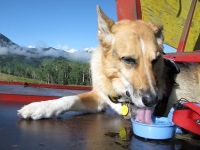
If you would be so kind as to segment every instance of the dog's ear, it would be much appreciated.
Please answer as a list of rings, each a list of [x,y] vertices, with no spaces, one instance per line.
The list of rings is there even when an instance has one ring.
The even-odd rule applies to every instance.
[[[97,6],[98,20],[98,38],[100,41],[102,45],[102,41],[104,43],[110,43],[112,39],[111,36],[112,38],[111,27],[113,26],[115,22],[106,16],[99,6]]]
[[[157,42],[160,48],[163,49],[164,37],[162,32],[163,30],[163,26],[160,24],[154,24],[150,22],[149,21],[149,25],[153,31],[156,37]]]
[[[176,62],[173,60],[166,58],[164,58],[164,62],[165,66],[169,68],[173,74],[177,74],[180,73],[180,69]]]

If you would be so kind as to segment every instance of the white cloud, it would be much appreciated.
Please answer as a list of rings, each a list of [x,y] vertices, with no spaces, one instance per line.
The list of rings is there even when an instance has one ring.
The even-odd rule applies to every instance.
[[[36,47],[47,48],[48,47],[46,43],[43,41],[39,41],[36,43]]]
[[[86,52],[83,50],[78,50],[73,53],[69,53],[68,56],[70,59],[80,61],[84,61],[89,62],[89,61],[91,57],[91,53],[87,52]]]
[[[68,45],[61,45],[59,44],[54,48],[62,50],[66,50],[69,49]]]
[[[57,49],[51,48],[45,49],[44,51],[44,48],[47,48],[45,43],[41,42],[39,44],[38,42],[38,47],[37,47],[30,45],[26,47],[21,47],[17,45],[9,45],[6,47],[0,47],[0,55],[6,55],[10,54],[21,55],[29,57],[41,57],[45,56],[56,57],[64,57],[73,60],[80,61],[84,61],[88,62],[89,61],[91,56],[91,52],[95,50],[95,48],[85,48],[81,50],[77,50],[72,48],[71,49],[66,45],[57,45]],[[33,48],[35,49],[30,49]]]
[[[64,52],[73,53],[77,51],[78,50],[72,49],[67,49],[63,51],[66,51]]]
[[[6,47],[0,47],[0,55],[7,55],[8,53],[8,48]]]
[[[30,45],[28,46],[26,47],[28,48],[37,48],[34,46]]]

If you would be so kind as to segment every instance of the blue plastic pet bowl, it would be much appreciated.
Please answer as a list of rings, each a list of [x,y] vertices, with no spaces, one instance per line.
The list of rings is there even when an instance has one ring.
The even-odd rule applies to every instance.
[[[152,121],[153,119],[154,124],[150,125],[142,123],[136,122],[134,117],[131,119],[132,123],[133,129],[134,134],[140,137],[142,137],[148,139],[152,139],[161,140],[168,139],[172,138],[175,132],[175,126],[169,119],[164,117],[160,117],[152,116]]]

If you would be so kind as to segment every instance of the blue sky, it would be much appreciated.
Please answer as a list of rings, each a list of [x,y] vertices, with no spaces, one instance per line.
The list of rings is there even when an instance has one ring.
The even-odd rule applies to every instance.
[[[96,5],[99,5],[107,15],[115,21],[117,21],[116,8],[115,4],[115,0],[0,0],[0,32],[17,44],[21,46],[29,46],[52,47],[65,49],[68,48],[80,49],[88,47],[95,47],[98,45],[97,34],[97,20]],[[170,47],[166,46],[165,51],[172,51]]]

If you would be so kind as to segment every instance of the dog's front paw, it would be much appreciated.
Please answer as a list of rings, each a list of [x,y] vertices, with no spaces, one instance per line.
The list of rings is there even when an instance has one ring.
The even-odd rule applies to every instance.
[[[18,111],[18,115],[25,119],[29,119],[30,118],[35,120],[45,118],[50,118],[58,114],[54,114],[57,112],[54,109],[53,105],[51,104],[54,102],[48,101],[43,101],[41,102],[34,102],[30,104],[26,105],[19,110]]]

